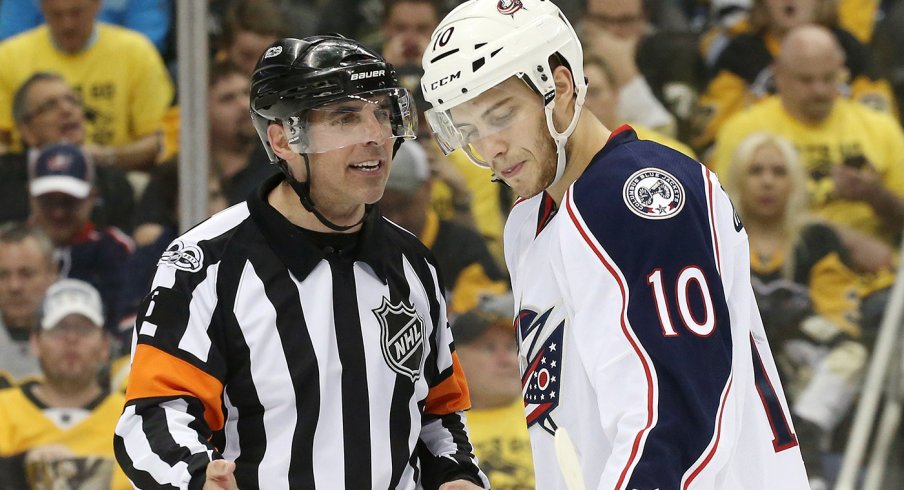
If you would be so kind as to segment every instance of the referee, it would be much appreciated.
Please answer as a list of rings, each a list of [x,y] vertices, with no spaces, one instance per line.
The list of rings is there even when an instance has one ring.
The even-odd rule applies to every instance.
[[[408,91],[400,87],[393,68],[371,49],[338,35],[279,40],[267,49],[252,75],[251,116],[270,158],[283,172],[265,182],[249,199],[210,218],[174,241],[160,259],[152,287],[140,309],[126,404],[114,440],[117,460],[137,488],[256,489],[475,489],[489,486],[473,455],[462,411],[469,408],[468,390],[452,344],[436,261],[415,237],[384,219],[375,205],[382,195],[395,149],[417,131]]]

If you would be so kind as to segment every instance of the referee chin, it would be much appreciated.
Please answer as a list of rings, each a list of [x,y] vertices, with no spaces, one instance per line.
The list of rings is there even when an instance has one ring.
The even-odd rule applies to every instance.
[[[417,131],[408,92],[400,87],[391,64],[362,44],[337,35],[278,40],[263,54],[251,79],[251,117],[272,161],[282,169],[243,202],[211,217],[174,241],[161,257],[151,289],[139,311],[126,404],[113,441],[118,462],[137,488],[272,489],[469,489],[490,487],[473,454],[462,412],[470,407],[468,390],[452,344],[442,293],[445,289],[433,256],[414,236],[383,218],[375,203],[381,198],[396,148]]]

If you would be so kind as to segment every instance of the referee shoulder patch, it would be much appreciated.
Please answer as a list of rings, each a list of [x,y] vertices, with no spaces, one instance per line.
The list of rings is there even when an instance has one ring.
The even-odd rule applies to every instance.
[[[167,265],[171,266],[177,269],[189,272],[198,272],[203,267],[203,251],[197,245],[191,244],[187,245],[180,240],[176,240],[165,250],[158,262],[158,266]]]

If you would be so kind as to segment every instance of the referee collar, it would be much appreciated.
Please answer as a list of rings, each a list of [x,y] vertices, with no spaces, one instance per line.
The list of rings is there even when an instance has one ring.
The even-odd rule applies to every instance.
[[[301,228],[291,223],[268,202],[267,198],[271,191],[285,179],[282,173],[277,173],[263,182],[256,192],[248,199],[249,211],[253,220],[260,229],[266,241],[280,259],[296,277],[299,281],[303,281],[321,261],[327,259],[327,254],[307,237]],[[387,284],[386,263],[387,238],[384,229],[384,221],[378,207],[373,206],[362,226],[357,244],[350,257],[355,261],[362,261],[368,264],[378,278]]]

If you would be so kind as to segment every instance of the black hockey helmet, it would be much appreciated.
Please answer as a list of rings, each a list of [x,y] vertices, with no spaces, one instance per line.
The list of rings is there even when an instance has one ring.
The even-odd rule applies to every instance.
[[[286,38],[276,41],[264,52],[252,75],[250,91],[251,118],[272,163],[279,161],[268,143],[267,128],[271,122],[292,123],[290,130],[290,144],[300,153],[316,152],[305,145],[304,120],[308,111],[317,107],[348,99],[363,99],[369,96],[385,94],[391,102],[392,137],[396,138],[396,150],[402,140],[415,137],[417,125],[416,117],[408,91],[400,86],[394,68],[376,52],[359,42],[337,35],[321,35],[300,39]]]

